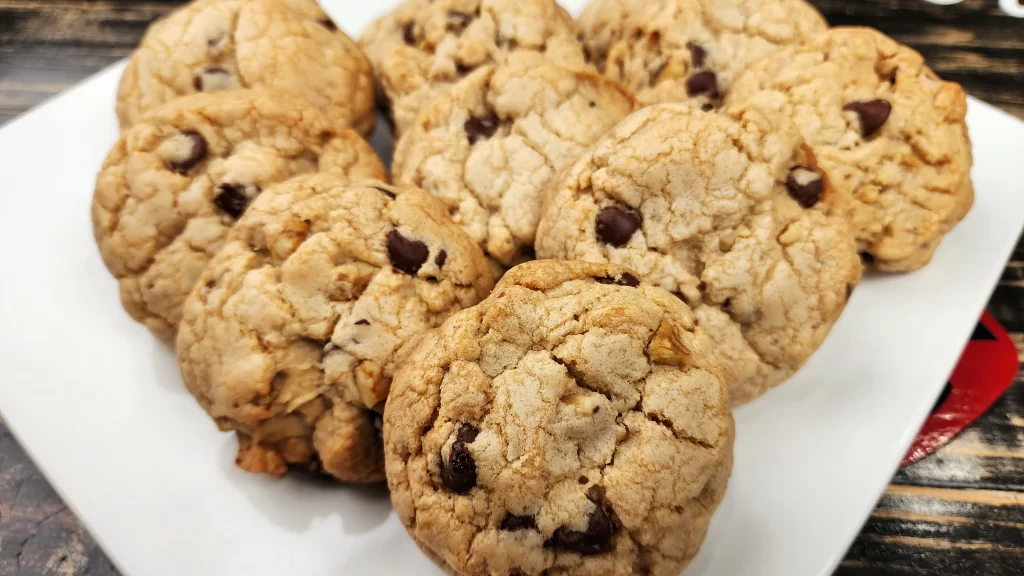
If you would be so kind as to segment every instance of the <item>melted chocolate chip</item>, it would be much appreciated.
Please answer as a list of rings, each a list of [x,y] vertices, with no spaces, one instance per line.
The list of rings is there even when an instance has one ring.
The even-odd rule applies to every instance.
[[[860,120],[862,135],[866,137],[875,134],[886,122],[891,112],[892,106],[888,101],[879,99],[862,102],[853,102],[844,106],[842,110],[855,112],[858,116]]]
[[[438,254],[435,259],[435,263],[438,268],[442,268],[446,262],[448,256],[446,250],[441,250]]]
[[[185,174],[205,158],[207,154],[207,143],[204,137],[196,132],[189,131],[181,134],[185,142],[187,147],[184,154],[178,159],[167,162],[170,169],[180,174]]]
[[[594,277],[594,280],[602,284],[606,284],[630,287],[636,287],[640,285],[640,281],[633,275],[627,272],[623,272],[618,278],[608,277]]]
[[[632,236],[641,225],[641,219],[638,215],[616,206],[610,206],[605,208],[598,214],[596,222],[596,235],[598,240],[617,247],[626,245]]]
[[[387,237],[387,249],[390,262],[395,269],[414,277],[428,258],[429,250],[425,243],[404,237],[396,230],[391,230]]]
[[[361,320],[358,320],[353,324],[358,325],[369,325],[370,323],[368,320],[364,319],[359,319]]]
[[[464,128],[471,146],[481,139],[488,139],[495,134],[499,125],[500,119],[492,112],[483,117],[472,117],[464,123]]]
[[[404,25],[403,30],[403,39],[406,44],[413,47],[416,43],[415,34],[415,21],[410,21]]]
[[[820,198],[824,187],[823,179],[819,173],[809,168],[799,166],[793,168],[789,174],[786,183],[786,187],[790,196],[800,204],[803,208],[809,208],[815,205]]]
[[[474,441],[479,431],[474,426],[467,424],[462,424],[457,432],[456,439],[451,448],[449,459],[447,464],[441,458],[440,473],[442,483],[451,491],[462,494],[469,492],[476,484],[476,469],[475,462],[466,445]]]
[[[235,219],[239,218],[244,212],[248,204],[249,200],[245,193],[246,187],[240,184],[235,184],[223,183],[218,186],[218,193],[214,199],[215,205],[230,216]]]
[[[501,521],[500,529],[506,531],[516,531],[528,529],[536,530],[536,526],[535,519],[531,516],[518,516],[510,514]]]
[[[611,542],[614,529],[611,521],[610,514],[606,511],[603,502],[596,502],[596,508],[589,514],[586,531],[576,531],[561,527],[555,530],[550,539],[545,542],[545,546],[579,553],[585,555],[590,555],[608,552],[611,548]]]
[[[690,41],[687,46],[691,56],[691,60],[694,68],[703,68],[706,58],[706,50],[701,46]]]
[[[331,31],[336,31],[337,27],[335,23],[331,20],[329,18],[325,18],[318,21],[323,27]]]
[[[701,110],[705,112],[710,112],[714,110],[714,106],[710,103],[706,103],[701,106]]]
[[[717,98],[719,94],[716,75],[710,71],[702,71],[695,74],[688,79],[686,83],[686,89],[689,96],[706,95],[711,98]]]

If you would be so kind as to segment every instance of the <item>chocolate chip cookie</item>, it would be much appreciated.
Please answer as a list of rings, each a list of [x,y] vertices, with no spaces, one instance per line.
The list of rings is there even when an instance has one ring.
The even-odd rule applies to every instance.
[[[635,102],[617,83],[590,73],[574,71],[551,63],[537,53],[524,52],[513,55],[505,65],[483,67],[447,90],[429,105],[399,142],[392,171],[396,184],[418,186],[445,202],[454,219],[500,264],[506,266],[531,255],[545,187],[557,172],[632,110]]]
[[[170,342],[181,317],[181,307],[207,262],[220,248],[230,228],[261,190],[298,174],[321,171],[359,178],[385,178],[386,171],[371,148],[355,132],[341,129],[302,100],[265,92],[245,90],[212,94],[198,94],[174,100],[122,134],[98,175],[92,207],[94,234],[107,267],[119,281],[122,301],[129,314]]]
[[[186,305],[177,343],[179,364],[187,387],[223,430],[235,430],[239,438],[238,465],[247,471],[280,475],[292,467],[325,472],[348,483],[384,480],[379,418],[394,372],[420,337],[455,311],[474,305],[487,295],[493,284],[489,264],[477,245],[450,220],[443,205],[419,189],[402,190],[374,181],[353,183],[329,173],[297,177],[263,192],[231,231],[223,249],[213,258]]]
[[[780,111],[793,119],[836,189],[833,212],[848,219],[868,268],[886,272],[910,271],[927,265],[943,237],[966,215],[973,202],[971,146],[965,121],[967,95],[958,84],[941,80],[916,52],[869,28],[836,28],[752,65],[736,82],[729,99]]]
[[[627,270],[611,265],[550,261],[525,263],[507,272],[487,301],[455,315],[423,340],[396,376],[383,420],[387,476],[396,513],[421,548],[451,573],[467,575],[502,574],[677,575],[698,551],[712,514],[724,495],[732,465],[733,424],[719,367],[710,354],[709,341],[689,308],[668,292],[640,282]]]
[[[652,105],[629,116],[563,173],[553,188],[536,236],[537,257],[615,263],[629,268],[641,279],[675,293],[693,308],[699,325],[709,333],[726,372],[732,405],[739,405],[756,397],[791,376],[820,345],[843,308],[862,271],[855,243],[843,218],[827,216],[820,206],[832,197],[831,183],[789,119],[736,105],[718,114],[699,111],[692,103]]]
[[[827,23],[812,6],[803,0],[661,0],[646,2],[635,0],[595,0],[584,12],[581,18],[589,49],[595,60],[603,63],[605,73],[628,86],[644,104],[693,100],[706,107],[715,107],[727,92],[735,76],[752,62],[781,48],[826,29]]]
[[[575,69],[588,69],[578,28],[570,15],[553,0],[519,0],[513,3],[502,0],[406,0],[394,10],[371,24],[359,41],[372,62],[398,135],[404,134],[416,118],[421,107],[445,86],[449,85],[481,66],[503,63],[511,53],[523,50],[541,53],[554,62]]]
[[[117,96],[117,113],[123,130],[136,123],[161,104],[188,94],[250,88],[275,90],[305,98],[338,126],[349,126],[363,134],[371,133],[375,120],[372,68],[356,44],[335,26],[313,2],[298,0],[199,0],[183,7],[152,25],[131,58],[122,77]]]

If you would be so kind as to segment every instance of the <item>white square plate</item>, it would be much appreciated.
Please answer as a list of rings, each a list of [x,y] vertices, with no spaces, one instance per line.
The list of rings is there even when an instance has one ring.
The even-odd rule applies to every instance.
[[[270,479],[241,472],[233,466],[234,439],[218,431],[184,389],[172,354],[122,311],[115,282],[106,271],[93,242],[89,212],[94,176],[118,133],[112,107],[120,65],[101,74],[0,130],[0,254],[5,265],[0,290],[0,406],[3,416],[39,466],[127,576],[440,574],[412,543],[391,511],[385,490]],[[1024,218],[1024,170],[1018,154],[1024,149],[1024,124],[984,103],[971,100],[968,120],[974,140],[976,203],[968,217],[945,239],[931,266],[913,274],[866,279],[822,349],[792,381],[738,412],[735,474],[703,548],[686,575],[811,576],[831,573],[858,531],[943,386],[1018,237]],[[393,2],[325,1],[336,21],[353,34]]]

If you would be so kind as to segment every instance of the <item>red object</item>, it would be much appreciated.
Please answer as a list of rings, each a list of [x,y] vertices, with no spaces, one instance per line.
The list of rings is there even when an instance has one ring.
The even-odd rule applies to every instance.
[[[985,312],[975,329],[930,417],[926,421],[900,465],[905,466],[922,458],[945,444],[986,411],[1003,393],[1013,381],[1019,370],[1018,352],[1005,330],[989,313]]]

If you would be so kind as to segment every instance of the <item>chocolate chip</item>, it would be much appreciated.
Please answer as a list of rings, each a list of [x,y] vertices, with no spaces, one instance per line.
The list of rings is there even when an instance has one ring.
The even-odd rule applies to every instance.
[[[710,112],[714,110],[714,106],[710,103],[706,103],[701,106],[701,110],[705,112]]]
[[[464,127],[468,140],[471,145],[482,139],[487,139],[494,135],[497,130],[500,120],[492,111],[487,116],[479,117],[472,117],[465,122]]]
[[[891,112],[892,106],[888,101],[879,99],[870,101],[858,102],[853,102],[844,106],[842,110],[855,112],[858,116],[860,120],[862,135],[866,137],[874,134],[882,127],[887,120]]]
[[[602,284],[607,284],[630,287],[636,287],[640,285],[640,281],[633,275],[627,272],[621,274],[618,278],[608,277],[594,277],[595,281]]]
[[[364,319],[359,319],[361,320],[358,320],[353,324],[358,325],[369,325],[370,323],[368,320]]]
[[[204,137],[196,132],[189,131],[181,133],[179,137],[182,141],[184,145],[183,153],[173,160],[167,163],[170,169],[180,174],[184,174],[204,159],[207,154],[207,143]]]
[[[323,27],[331,31],[336,31],[337,27],[335,23],[331,20],[329,18],[325,18],[318,21]]]
[[[558,528],[545,543],[545,547],[557,548],[586,555],[598,554],[610,551],[613,531],[613,525],[609,514],[605,509],[604,503],[599,501],[588,517],[587,527],[585,531],[575,531],[562,527]]]
[[[790,196],[805,208],[809,208],[815,205],[818,201],[823,191],[823,179],[820,174],[812,169],[800,166],[792,168],[785,183]]]
[[[701,46],[690,41],[687,46],[691,56],[691,60],[694,68],[702,68],[704,65],[706,57],[706,50]]]
[[[474,441],[479,431],[474,426],[467,424],[462,424],[457,432],[456,439],[451,448],[449,459],[447,465],[441,458],[440,473],[442,483],[451,491],[462,494],[469,492],[476,484],[476,469],[475,462],[466,445]]]
[[[598,214],[596,222],[596,235],[598,240],[617,247],[626,245],[632,236],[641,225],[641,218],[636,214],[615,206],[610,206],[605,208]]]
[[[211,67],[203,70],[194,78],[194,87],[197,91],[204,92],[214,92],[234,89],[238,88],[238,84],[230,72],[223,68],[215,67]]]
[[[413,47],[416,43],[415,34],[415,21],[410,21],[404,25],[403,30],[403,39],[406,44]]]
[[[384,188],[376,186],[371,187],[381,192],[386,195],[390,198],[392,199],[396,199],[396,194],[393,192]]]
[[[500,525],[500,529],[506,531],[516,531],[528,529],[536,530],[536,526],[535,519],[531,516],[519,516],[508,514],[502,521]]]
[[[458,11],[449,11],[447,15],[448,21],[448,30],[453,31],[460,31],[466,27],[473,20],[473,15]]]
[[[426,244],[419,241],[406,238],[396,230],[391,230],[387,237],[387,249],[390,262],[395,269],[414,277],[428,258],[429,250]]]
[[[692,97],[699,95],[706,95],[711,98],[717,98],[719,94],[716,75],[710,71],[702,71],[693,75],[687,80],[686,87],[688,95]]]
[[[438,253],[435,259],[435,263],[438,268],[442,268],[446,262],[448,256],[446,251],[442,250]]]
[[[237,219],[243,214],[248,204],[249,200],[245,193],[246,188],[244,185],[236,184],[223,183],[218,186],[218,194],[214,197],[214,202],[216,206],[233,218]]]
[[[457,73],[460,77],[467,75],[473,68],[469,66],[456,62],[456,69]]]

